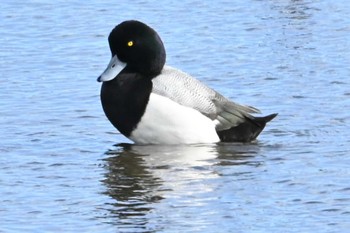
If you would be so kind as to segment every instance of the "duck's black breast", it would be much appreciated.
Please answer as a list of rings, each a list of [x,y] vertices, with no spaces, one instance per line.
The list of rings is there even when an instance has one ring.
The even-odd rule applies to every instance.
[[[108,82],[104,82],[101,89],[101,100],[104,112],[111,123],[124,135],[128,137],[140,121],[145,111],[152,89],[152,80],[145,78],[138,74],[134,73],[124,73],[118,75],[116,78]]]

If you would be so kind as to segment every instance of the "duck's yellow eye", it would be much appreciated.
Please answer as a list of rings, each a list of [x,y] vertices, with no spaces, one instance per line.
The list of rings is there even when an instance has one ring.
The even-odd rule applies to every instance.
[[[130,41],[127,43],[128,47],[132,47],[134,43],[133,41]]]

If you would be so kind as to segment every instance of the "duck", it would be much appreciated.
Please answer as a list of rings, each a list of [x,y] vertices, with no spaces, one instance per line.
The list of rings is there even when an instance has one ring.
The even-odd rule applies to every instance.
[[[136,144],[144,145],[153,144],[191,144],[233,142],[250,142],[255,140],[262,131],[267,123],[277,116],[277,112],[263,117],[252,116],[261,112],[256,107],[239,104],[227,98],[190,75],[166,64],[166,52],[163,42],[157,32],[146,24],[137,20],[127,20],[117,25],[110,33],[108,37],[109,46],[111,53],[111,60],[102,74],[98,77],[97,81],[102,83],[100,95],[103,111],[110,122],[119,132]]]

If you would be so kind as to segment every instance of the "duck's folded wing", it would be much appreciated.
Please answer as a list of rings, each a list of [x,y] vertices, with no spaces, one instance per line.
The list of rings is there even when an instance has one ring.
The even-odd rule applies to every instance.
[[[260,113],[258,109],[248,106],[240,105],[229,100],[220,94],[189,75],[179,70],[166,66],[165,66],[161,74],[152,80],[153,82],[153,93],[165,96],[182,105],[196,109],[211,119],[216,122],[216,128],[218,131],[228,129],[237,125],[243,122],[248,118],[251,118],[250,113]]]

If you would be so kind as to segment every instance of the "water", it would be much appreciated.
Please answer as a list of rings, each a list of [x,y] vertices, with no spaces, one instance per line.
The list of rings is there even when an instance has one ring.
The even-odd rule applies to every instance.
[[[254,232],[348,232],[350,212],[349,126],[350,92],[349,85],[350,65],[350,3],[346,1],[234,1],[218,1],[214,3],[202,1],[123,1],[116,3],[105,1],[38,1],[29,2],[9,1],[2,2],[0,49],[1,86],[0,93],[0,232]],[[107,41],[108,32],[119,22],[133,17],[152,25],[160,34],[166,46],[168,63],[189,73],[234,100],[260,108],[265,114],[278,112],[279,116],[269,124],[256,143],[165,147],[167,146],[134,146],[114,129],[106,119],[99,102],[99,85],[95,80],[106,66],[110,56]]]

